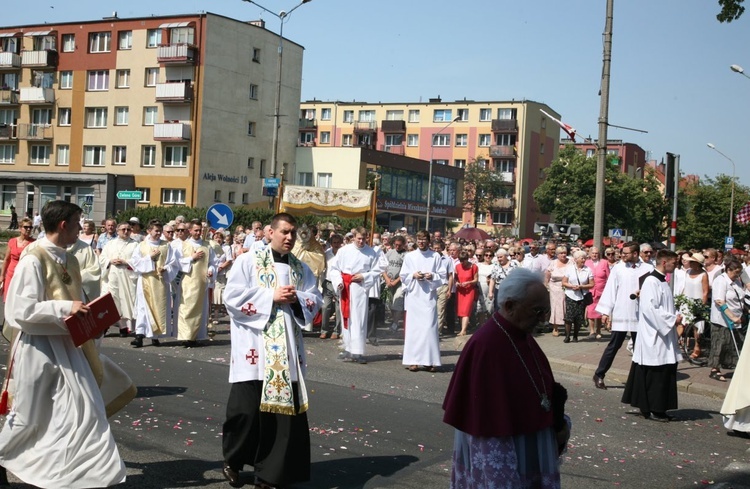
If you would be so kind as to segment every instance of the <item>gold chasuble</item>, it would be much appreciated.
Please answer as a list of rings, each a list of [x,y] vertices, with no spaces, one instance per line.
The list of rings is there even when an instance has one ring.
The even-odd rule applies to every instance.
[[[210,251],[204,240],[200,247],[194,247],[190,240],[185,240],[182,246],[182,257],[188,257],[199,251],[203,251],[204,255],[201,259],[192,262],[191,271],[183,275],[181,282],[182,293],[179,307],[178,340],[183,341],[196,341],[201,326],[207,293],[208,280],[207,275],[209,264]]]
[[[93,340],[88,340],[80,347],[84,354],[90,366],[102,394],[108,418],[128,404],[136,396],[137,388],[118,366],[106,357],[100,357],[97,347]],[[79,264],[75,256],[67,251],[66,268],[57,262],[40,246],[27,251],[40,262],[45,282],[45,292],[48,300],[82,301],[81,293],[82,289]]]
[[[162,270],[165,266],[169,250],[169,243],[161,240],[159,245],[154,247],[145,240],[139,244],[141,256],[145,257],[150,256],[153,249],[158,249],[160,253],[154,263],[154,270],[148,273],[142,274],[142,287],[151,321],[152,332],[156,337],[166,333],[167,323],[167,315],[168,303],[167,298],[168,292],[167,283],[163,275]]]

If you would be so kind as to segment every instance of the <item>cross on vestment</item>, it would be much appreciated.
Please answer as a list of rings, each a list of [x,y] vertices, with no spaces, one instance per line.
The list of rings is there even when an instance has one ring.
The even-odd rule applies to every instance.
[[[247,316],[251,316],[257,313],[256,309],[252,303],[248,302],[246,305],[241,308],[241,312]]]
[[[256,365],[258,357],[258,355],[255,349],[250,349],[247,355],[246,356],[246,360],[248,360],[249,361],[251,365]]]

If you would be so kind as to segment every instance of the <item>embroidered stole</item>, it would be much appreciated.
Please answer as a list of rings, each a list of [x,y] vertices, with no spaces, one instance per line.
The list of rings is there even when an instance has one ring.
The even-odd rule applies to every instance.
[[[182,248],[182,257],[188,257],[198,251],[204,251],[204,256],[200,260],[193,262],[190,273],[184,274],[181,281],[182,292],[179,310],[178,339],[183,341],[196,339],[202,323],[208,281],[207,276],[210,251],[204,240],[199,247],[194,247],[192,241],[184,240]]]
[[[285,320],[284,312],[280,306],[274,304],[267,324],[263,332],[265,359],[265,369],[260,407],[261,411],[287,415],[293,415],[305,412],[308,408],[307,394],[299,360],[297,362],[298,392],[300,397],[299,402],[299,411],[295,412],[294,401],[287,349],[287,326]],[[277,276],[271,249],[255,251],[256,278],[260,287],[272,289],[276,289],[278,285]],[[290,284],[298,289],[302,285],[304,274],[301,262],[291,253],[289,254]],[[297,351],[291,353],[297,356]],[[295,328],[293,324],[288,327]]]
[[[160,271],[165,265],[169,249],[169,244],[164,241],[160,241],[158,245],[154,247],[146,239],[139,244],[141,256],[146,257],[150,257],[152,249],[158,249],[161,253],[154,262],[152,259],[154,266],[154,270],[150,272],[142,274],[142,287],[148,310],[151,321],[151,328],[154,335],[159,336],[166,333],[167,323],[167,313],[168,305],[167,284],[165,279]]]

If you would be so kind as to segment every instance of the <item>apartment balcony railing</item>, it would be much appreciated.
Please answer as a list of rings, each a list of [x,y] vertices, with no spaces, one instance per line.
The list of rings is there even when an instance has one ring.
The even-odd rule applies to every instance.
[[[316,130],[317,128],[317,119],[312,119],[300,118],[299,121],[299,129],[304,130]]]
[[[498,145],[490,145],[490,157],[501,157],[514,156],[514,146]]]
[[[401,145],[380,145],[379,149],[380,151],[384,151],[392,154],[403,155],[405,154],[405,148],[403,144]]]
[[[157,62],[165,64],[193,64],[196,62],[197,50],[195,46],[183,43],[181,44],[171,44],[161,45],[158,47],[157,58]]]
[[[314,141],[302,142],[304,141],[298,141],[297,144],[298,147],[314,147],[316,146],[316,142]]]
[[[14,105],[18,104],[18,91],[12,89],[4,88],[0,88],[0,105]]]
[[[55,91],[51,88],[27,87],[21,87],[19,101],[22,104],[52,104],[55,100]]]
[[[401,120],[383,120],[381,126],[383,133],[406,133],[406,125],[405,121]]]
[[[515,181],[515,176],[514,172],[497,172],[497,174],[501,181],[507,183],[514,183]]]
[[[354,123],[354,132],[376,132],[378,128],[377,121],[368,121],[364,122],[360,121]]]
[[[496,199],[493,205],[493,209],[499,211],[512,210],[515,205],[515,199],[511,197],[506,198],[502,198]]]
[[[0,52],[0,70],[13,70],[21,68],[21,56],[17,54],[10,52]]]
[[[53,139],[53,126],[48,124],[19,123],[17,127],[16,135],[18,140],[49,140]]]
[[[191,82],[168,82],[166,83],[158,83],[156,86],[155,98],[157,102],[170,103],[181,103],[190,102],[193,98],[193,88]]]
[[[517,121],[516,119],[492,119],[492,132],[516,132],[518,128]]]
[[[177,122],[167,122],[163,123],[158,123],[154,124],[154,139],[161,141],[189,141],[191,138],[191,127],[189,123]]]
[[[10,140],[17,139],[16,135],[17,133],[17,127],[14,125],[0,124],[0,140]]]
[[[57,67],[59,56],[57,50],[41,50],[39,51],[21,51],[21,62],[23,67]]]

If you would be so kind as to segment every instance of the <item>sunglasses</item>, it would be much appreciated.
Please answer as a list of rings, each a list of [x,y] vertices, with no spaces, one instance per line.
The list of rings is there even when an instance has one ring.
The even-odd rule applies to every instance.
[[[493,254],[491,253],[485,253],[484,256],[493,256]]]
[[[605,253],[605,256],[612,256],[615,254],[613,253]]]
[[[188,230],[184,228],[179,228],[175,231],[180,232],[182,232]]]
[[[171,234],[175,232],[173,231],[163,231],[163,233],[167,234]]]

